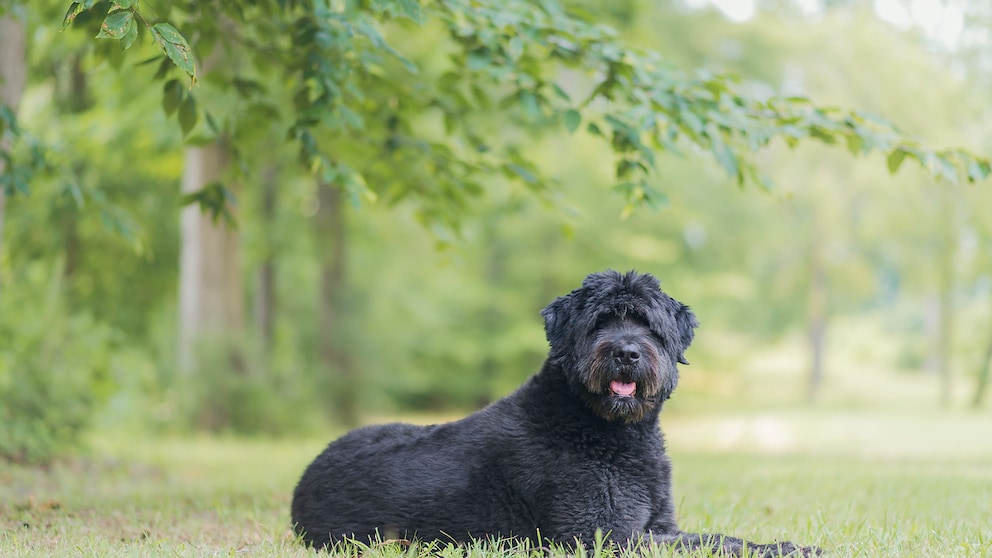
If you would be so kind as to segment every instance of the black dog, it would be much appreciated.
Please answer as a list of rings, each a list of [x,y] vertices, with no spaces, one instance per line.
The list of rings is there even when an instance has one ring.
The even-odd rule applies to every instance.
[[[422,427],[402,423],[359,428],[329,445],[305,471],[292,496],[292,522],[304,541],[318,548],[346,539],[369,540],[398,537],[460,542],[481,538],[516,537],[590,546],[599,529],[614,543],[658,542],[684,549],[704,548],[733,555],[777,556],[786,554],[817,555],[820,550],[788,543],[756,544],[729,536],[685,533],[677,528],[671,486],[671,467],[658,426],[659,411],[678,383],[677,363],[687,364],[682,355],[692,341],[697,321],[690,309],[662,292],[654,276],[610,271],[589,275],[581,287],[542,310],[550,353],[540,372],[509,396],[458,422]]]

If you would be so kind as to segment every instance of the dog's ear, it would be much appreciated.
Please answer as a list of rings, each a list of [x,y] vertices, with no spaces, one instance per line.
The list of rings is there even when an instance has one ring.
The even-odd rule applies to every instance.
[[[553,348],[562,346],[565,341],[567,317],[570,311],[571,302],[571,294],[565,296],[559,297],[541,311],[541,315],[544,319],[546,337],[551,347]]]
[[[684,353],[690,345],[694,337],[694,328],[698,327],[698,321],[694,314],[688,306],[672,299],[677,308],[674,314],[677,335],[679,341],[677,361],[682,364],[689,365],[688,361],[684,358]]]
[[[660,299],[657,304],[648,315],[649,326],[654,333],[663,340],[664,344],[678,363],[687,364],[684,354],[694,338],[694,328],[699,325],[695,316],[687,306],[669,297],[663,293],[658,293]]]

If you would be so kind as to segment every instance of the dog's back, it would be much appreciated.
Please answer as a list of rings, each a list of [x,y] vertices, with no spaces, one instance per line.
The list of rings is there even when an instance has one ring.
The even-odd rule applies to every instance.
[[[376,425],[358,429],[331,443],[306,469],[293,494],[292,518],[296,531],[308,543],[318,548],[345,539],[368,540],[396,538],[413,538],[464,541],[470,537],[512,533],[533,524],[533,519],[526,516],[526,505],[514,501],[508,479],[500,479],[503,469],[499,462],[506,446],[505,438],[514,430],[505,412],[492,412],[492,407],[453,423],[428,426],[401,424]],[[512,407],[503,400],[496,405]]]

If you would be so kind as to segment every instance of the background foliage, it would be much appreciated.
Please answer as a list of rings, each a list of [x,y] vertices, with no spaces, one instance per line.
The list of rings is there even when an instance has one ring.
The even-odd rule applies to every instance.
[[[0,262],[0,455],[19,460],[49,460],[89,426],[158,433],[198,430],[285,435],[402,412],[459,413],[505,394],[538,368],[546,349],[537,311],[593,270],[634,268],[659,275],[667,292],[693,306],[702,323],[674,411],[700,405],[895,405],[903,384],[929,386],[934,406],[980,405],[992,338],[992,228],[988,185],[969,183],[988,174],[988,161],[955,148],[934,151],[925,144],[989,150],[988,67],[980,52],[934,44],[920,31],[896,29],[860,2],[834,2],[812,14],[783,1],[740,24],[678,2],[410,2],[284,2],[70,3],[47,1],[1,5],[27,26],[27,85],[14,118],[6,113],[6,206]],[[238,327],[196,331],[196,367],[186,368],[175,351],[188,328],[178,310],[184,231],[179,212],[186,202],[235,225],[237,283],[222,284],[243,312]],[[225,172],[192,192],[179,188],[190,151],[221,145],[230,155]],[[736,399],[758,376],[783,370],[770,389]],[[971,34],[989,33],[979,7],[962,12]]]

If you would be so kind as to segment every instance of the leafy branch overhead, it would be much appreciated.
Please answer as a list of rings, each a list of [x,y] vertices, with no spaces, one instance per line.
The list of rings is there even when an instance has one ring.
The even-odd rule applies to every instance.
[[[194,82],[196,78],[196,69],[191,47],[183,35],[171,24],[166,22],[151,24],[143,18],[138,9],[138,0],[115,0],[109,3],[109,9],[95,38],[115,39],[121,41],[123,50],[130,48],[138,37],[138,20],[147,28],[166,56]],[[64,30],[72,24],[81,13],[101,5],[105,7],[108,3],[95,0],[85,0],[81,2],[72,2],[63,18],[62,29]]]
[[[535,62],[545,56],[596,75],[590,93],[581,98],[577,108],[592,116],[586,130],[608,139],[618,156],[617,179],[635,178],[639,186],[648,186],[642,175],[655,168],[653,153],[660,151],[678,152],[680,138],[711,153],[726,171],[742,183],[747,179],[761,180],[750,154],[779,137],[792,147],[805,138],[844,145],[854,156],[874,151],[889,152],[888,167],[894,174],[906,156],[915,160],[939,177],[957,181],[960,172],[969,181],[985,179],[991,171],[989,161],[962,149],[932,150],[907,137],[886,121],[859,112],[820,108],[804,97],[771,97],[764,100],[747,91],[746,84],[736,77],[701,71],[692,76],[669,66],[657,53],[624,47],[610,29],[590,23],[593,19],[565,13],[556,3],[504,2],[492,0],[445,0],[437,4],[440,14],[464,50],[466,67],[496,84],[506,76],[515,75],[520,100],[557,111],[569,132],[578,128],[582,115],[574,108],[562,105],[555,97],[571,100],[554,82],[544,80]],[[588,108],[603,100],[601,114]]]
[[[886,154],[888,169],[894,173],[909,158],[943,180],[984,180],[992,170],[989,160],[962,149],[935,150],[904,134],[887,121],[860,112],[821,107],[804,97],[762,96],[738,77],[701,71],[689,73],[671,66],[657,53],[627,47],[614,32],[576,9],[565,9],[555,0],[381,0],[340,3],[302,0],[174,4],[165,18],[183,22],[188,34],[207,44],[224,43],[241,58],[243,71],[223,74],[226,86],[239,95],[255,114],[280,118],[288,104],[287,136],[299,144],[301,163],[324,180],[340,185],[353,200],[417,198],[424,221],[457,228],[466,201],[484,190],[480,184],[493,174],[503,174],[539,194],[547,193],[547,182],[515,140],[480,136],[478,120],[508,115],[529,131],[557,127],[571,133],[582,131],[602,139],[615,155],[617,189],[626,196],[629,211],[641,205],[660,206],[666,198],[651,177],[657,167],[658,152],[708,151],[725,171],[742,183],[767,184],[753,159],[756,151],[779,139],[790,146],[809,139],[843,147],[856,156],[875,151]],[[133,44],[140,20],[170,60],[192,80],[197,77],[192,52],[183,35],[167,22],[147,24],[136,1],[112,1],[97,36]],[[166,112],[178,112],[182,130],[188,138],[202,116],[208,125],[196,141],[208,141],[223,129],[237,145],[237,122],[217,122],[218,106],[197,105],[194,94],[172,79],[164,88]],[[445,68],[417,61],[396,45],[412,37],[435,41],[448,56]],[[444,135],[431,134],[418,124],[429,114],[442,116]],[[78,15],[103,4],[73,2],[63,22],[67,27]],[[221,21],[231,22],[231,29],[220,30]]]

